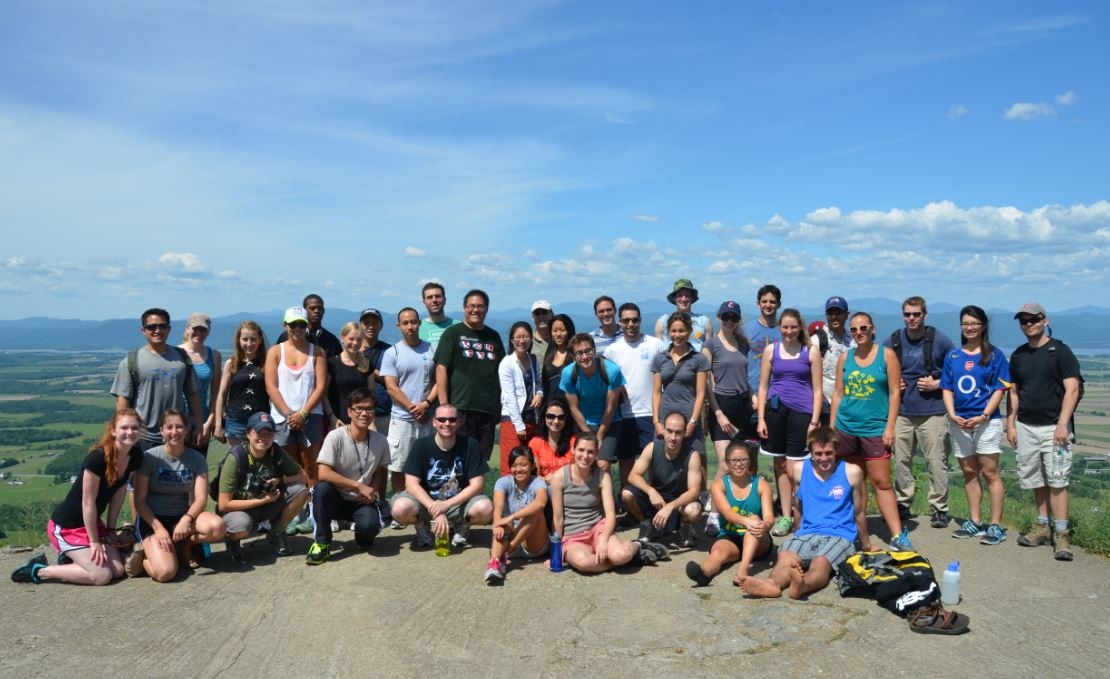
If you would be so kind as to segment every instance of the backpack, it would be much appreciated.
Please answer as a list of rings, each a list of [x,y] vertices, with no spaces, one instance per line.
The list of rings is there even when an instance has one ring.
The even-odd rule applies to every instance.
[[[234,456],[236,460],[238,470],[242,473],[249,468],[249,463],[246,450],[240,444],[230,448],[223,461],[217,466],[209,484],[209,495],[216,504],[218,514],[218,501],[220,481],[223,467],[228,457]]]
[[[900,551],[886,550],[874,552],[858,552],[850,556],[838,566],[836,576],[837,587],[842,597],[855,596],[873,596],[880,605],[894,613],[904,617],[916,609],[939,601],[940,590],[929,560],[918,552],[909,550]]]
[[[1063,342],[1051,337],[1047,346],[1047,350],[1052,357],[1054,362],[1055,372],[1057,381],[1063,386],[1063,370],[1061,364],[1061,353],[1057,351],[1058,346],[1066,346]],[[1081,374],[1078,377],[1079,386],[1076,404],[1076,410],[1078,410],[1078,405],[1085,395],[1085,381]],[[1073,435],[1075,434],[1074,410],[1070,424]]]
[[[598,369],[600,373],[603,385],[608,388],[609,382],[609,377],[605,365],[605,359],[599,356],[598,363]],[[570,379],[570,385],[576,389],[579,372],[579,366],[576,362],[572,368]]]
[[[130,376],[132,389],[129,398],[129,402],[132,407],[135,406],[140,379],[137,366],[139,347],[128,352],[127,357],[127,368]],[[189,376],[188,373],[195,369],[191,359],[183,348],[172,345],[167,345],[167,347],[178,352],[181,360],[185,366],[186,376],[185,381],[187,384]]]
[[[934,326],[925,326],[924,345],[924,355],[925,373],[930,376],[934,374],[936,367],[933,352],[936,330]],[[901,338],[902,330],[897,330],[892,333],[890,339],[891,345],[901,365],[903,361],[903,350]]]
[[[824,327],[814,329],[813,336],[817,337],[821,356],[824,357],[829,349],[829,337],[827,332]]]

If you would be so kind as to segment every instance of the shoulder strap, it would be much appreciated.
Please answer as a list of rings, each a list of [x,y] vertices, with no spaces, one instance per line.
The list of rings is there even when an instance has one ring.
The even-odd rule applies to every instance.
[[[890,337],[892,348],[896,355],[901,364],[903,359],[901,337],[901,330],[895,330]]]
[[[603,384],[606,388],[609,384],[609,379],[606,368],[605,363],[605,359],[602,357],[598,357],[598,368],[600,372]]]
[[[924,362],[926,373],[931,376],[935,368],[935,362],[933,353],[933,349],[936,333],[935,327],[926,325],[925,330],[923,352],[924,350]]]
[[[137,364],[138,356],[138,349],[133,349],[127,353],[127,367],[131,381],[131,392],[129,398],[130,405],[133,409],[136,403],[139,381],[139,377]]]

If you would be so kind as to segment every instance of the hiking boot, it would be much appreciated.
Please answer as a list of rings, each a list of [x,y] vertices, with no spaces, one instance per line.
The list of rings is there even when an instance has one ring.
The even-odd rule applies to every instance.
[[[649,563],[654,563],[656,561],[668,558],[669,552],[665,546],[659,543],[646,540],[638,540],[634,541],[640,546],[642,553],[645,549],[653,553],[654,558]]]
[[[679,526],[679,546],[685,549],[691,548],[694,546],[696,539],[694,527],[692,524],[684,523]]]
[[[1048,524],[1035,523],[1031,529],[1024,534],[1020,535],[1017,541],[1019,545],[1026,546],[1040,546],[1052,543],[1052,527]]]
[[[485,572],[484,577],[487,584],[492,585],[498,584],[504,581],[505,577],[504,562],[499,559],[491,558],[487,565],[487,569]]]
[[[314,542],[311,546],[306,556],[305,561],[307,565],[319,565],[330,559],[330,545]]]
[[[908,528],[904,528],[901,533],[893,538],[890,542],[890,549],[893,551],[912,551],[914,548],[908,536]]]
[[[414,549],[427,549],[435,546],[435,536],[432,532],[428,522],[418,522],[416,525],[416,535],[412,545]]]
[[[244,557],[241,548],[241,541],[233,539],[225,539],[225,548],[228,555],[233,561],[240,562],[244,560]]]
[[[942,529],[947,527],[951,521],[947,511],[937,510],[939,509],[933,509],[931,513],[931,521],[930,523],[933,528],[938,528]]]
[[[1006,540],[1006,533],[998,524],[990,524],[986,529],[984,537],[980,540],[980,544],[992,546],[999,544]]]
[[[469,537],[470,525],[465,522],[459,524],[451,538],[451,546],[454,548],[464,548],[469,546]]]
[[[640,547],[638,555],[640,561],[642,565],[654,565],[659,560],[659,556],[652,550],[647,547],[645,543],[639,543]]]
[[[1054,550],[1054,559],[1061,561],[1073,561],[1073,553],[1070,544],[1070,530],[1065,529],[1060,531],[1055,531]]]
[[[26,562],[12,573],[11,580],[16,583],[24,583],[41,584],[42,580],[38,577],[38,571],[48,566],[48,561],[43,553],[36,553]]]
[[[707,516],[704,532],[707,537],[717,537],[720,533],[720,515],[716,512],[710,512]]]
[[[792,516],[780,516],[776,521],[775,521],[771,532],[772,536],[779,537],[785,536],[793,530],[794,524]]]
[[[141,544],[137,544],[128,558],[125,563],[125,572],[130,577],[139,577],[145,574],[145,570],[143,564],[145,557]]]
[[[957,530],[952,533],[952,538],[963,539],[978,537],[983,537],[987,534],[984,526],[968,518]]]
[[[280,557],[289,556],[291,552],[288,542],[287,535],[281,531],[273,531],[267,535],[267,539],[274,548],[276,555]]]
[[[708,586],[712,580],[705,573],[700,564],[694,561],[689,561],[686,565],[685,570],[687,577],[691,579],[697,586],[702,587]]]

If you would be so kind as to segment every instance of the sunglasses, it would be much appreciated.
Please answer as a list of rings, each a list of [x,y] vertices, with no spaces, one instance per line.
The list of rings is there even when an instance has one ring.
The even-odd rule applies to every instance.
[[[459,417],[456,416],[452,417],[434,417],[435,421],[442,423],[457,423]]]
[[[871,331],[871,326],[867,325],[863,325],[856,327],[850,327],[849,330],[852,334],[858,334],[867,333]]]
[[[545,415],[545,419],[551,421],[565,421],[567,416],[565,414],[561,414],[547,413]]]
[[[620,321],[621,324],[637,324],[641,322],[641,318],[637,317],[630,317],[626,318],[621,318]]]
[[[301,321],[296,321],[286,324],[291,328],[298,329],[298,328],[302,329],[308,327],[308,323]]]
[[[903,312],[903,316],[906,318],[919,318],[923,316],[923,312]]]
[[[741,317],[739,315],[731,314],[725,314],[719,317],[724,322],[739,322]]]
[[[1023,326],[1027,326],[1034,325],[1040,322],[1044,318],[1037,316],[1039,317],[1023,317],[1019,318],[1019,324]]]
[[[143,326],[144,330],[151,332],[164,332],[169,330],[170,326],[168,323],[151,323]]]

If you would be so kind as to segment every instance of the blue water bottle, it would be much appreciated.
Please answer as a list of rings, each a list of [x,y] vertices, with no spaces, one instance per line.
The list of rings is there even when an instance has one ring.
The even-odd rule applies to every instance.
[[[555,531],[550,536],[550,570],[555,573],[560,573],[563,569],[563,555],[560,532]]]

